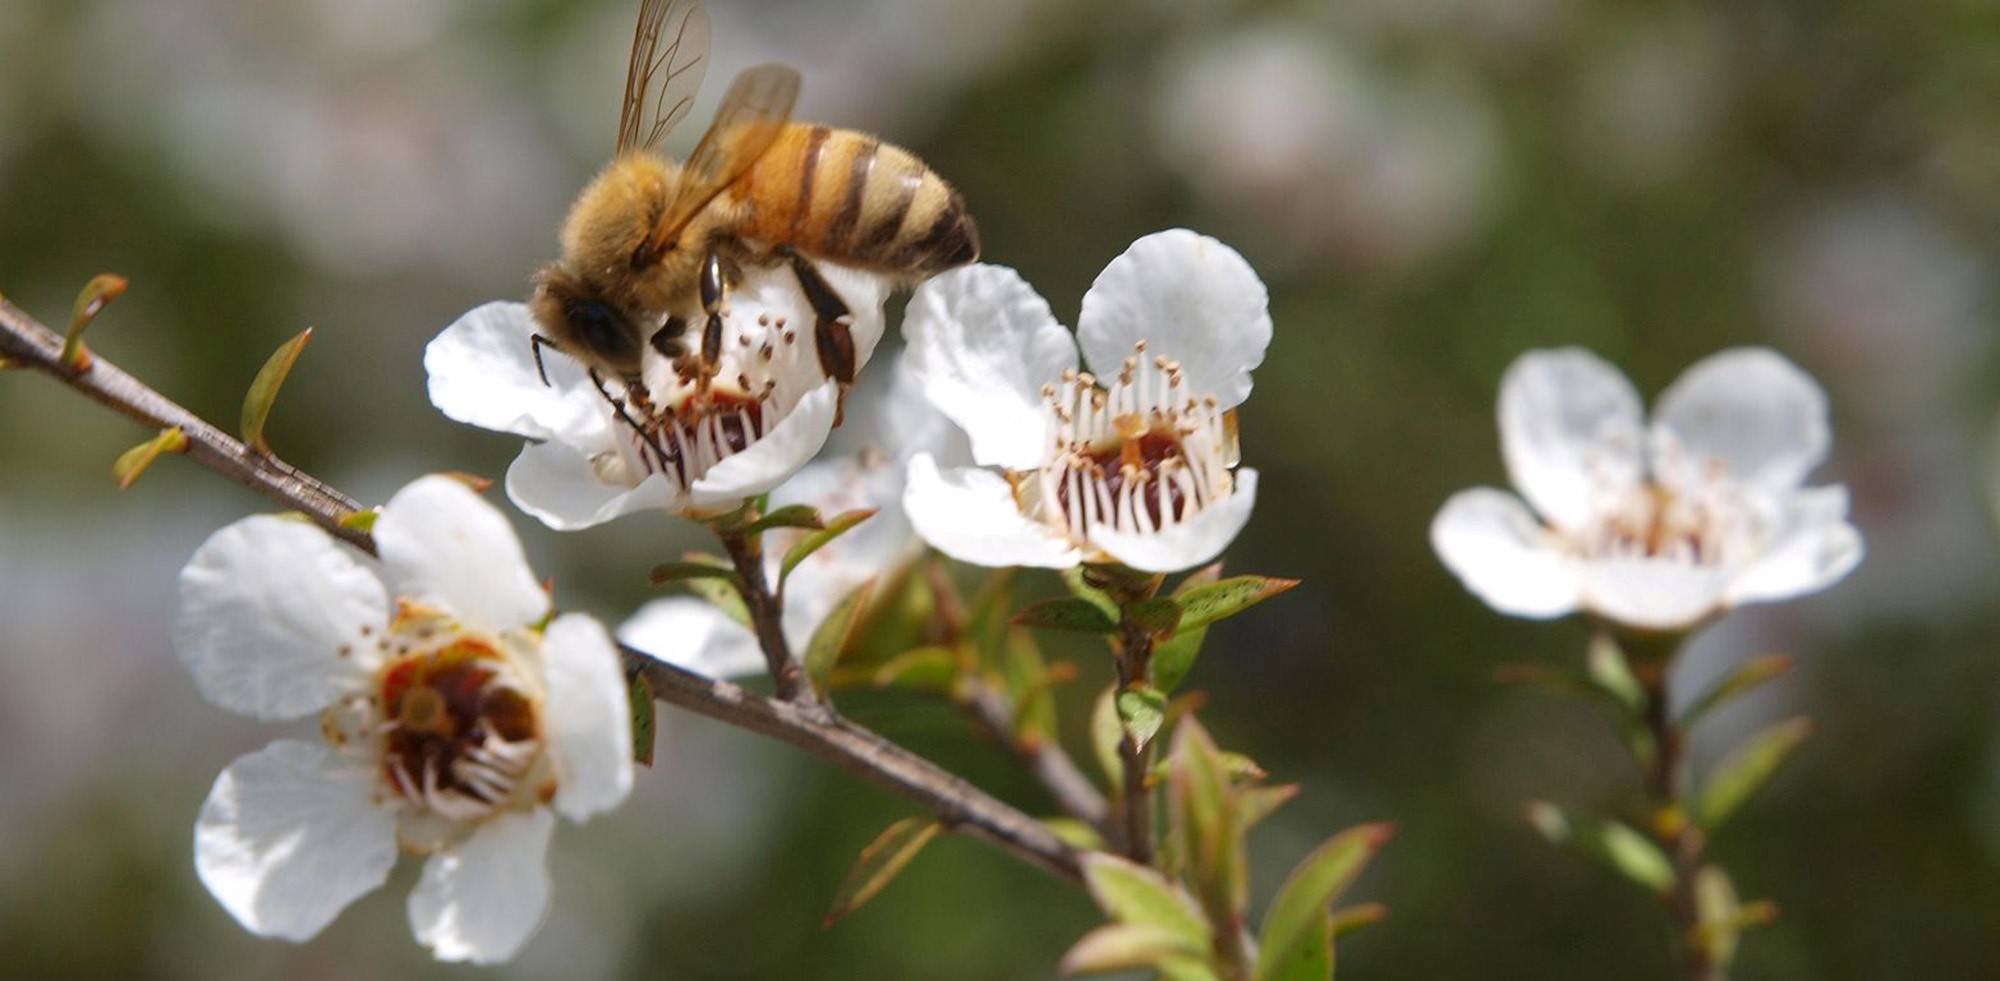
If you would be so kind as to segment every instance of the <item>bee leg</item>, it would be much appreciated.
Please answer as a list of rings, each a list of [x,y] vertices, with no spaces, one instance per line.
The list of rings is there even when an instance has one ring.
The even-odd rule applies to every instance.
[[[540,380],[545,387],[549,387],[551,383],[547,377],[541,349],[547,347],[560,352],[561,348],[554,342],[540,333],[531,335],[531,350]]]
[[[612,407],[619,418],[646,442],[648,448],[652,451],[660,466],[665,466],[668,461],[668,456],[654,433],[643,426],[631,416],[625,400],[613,395],[599,373],[593,369],[589,372],[589,377],[607,403]]]
[[[671,361],[684,356],[685,352],[681,339],[687,328],[686,320],[678,316],[669,316],[662,328],[653,334],[649,341],[650,345],[657,353]]]
[[[857,371],[856,354],[850,329],[853,322],[852,311],[808,259],[788,245],[780,245],[775,252],[788,261],[816,317],[815,340],[818,355],[823,371],[844,387],[853,383]]]
[[[723,324],[721,305],[726,294],[725,277],[721,258],[715,251],[709,251],[702,269],[699,286],[702,306],[707,318],[701,340],[701,358],[706,372],[712,374],[718,369],[722,346]]]

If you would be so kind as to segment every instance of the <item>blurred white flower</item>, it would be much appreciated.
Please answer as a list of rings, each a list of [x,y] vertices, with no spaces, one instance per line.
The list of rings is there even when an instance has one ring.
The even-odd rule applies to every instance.
[[[1825,459],[1831,441],[1826,397],[1817,384],[1788,360],[1765,348],[1722,351],[1693,366],[1662,395],[1650,429],[1645,426],[1638,394],[1618,370],[1585,350],[1570,348],[1527,353],[1513,364],[1502,383],[1498,414],[1505,460],[1519,497],[1490,487],[1463,491],[1447,501],[1430,528],[1433,545],[1443,561],[1473,592],[1502,613],[1545,619],[1582,610],[1641,630],[1683,630],[1738,604],[1790,598],[1824,588],[1846,575],[1863,556],[1860,535],[1846,519],[1848,496],[1844,486],[1803,487],[1805,476]]]
[[[965,457],[960,435],[927,404],[905,364],[897,363],[884,394],[874,404],[860,405],[842,433],[859,446],[852,454],[822,456],[771,493],[771,507],[814,506],[827,518],[855,509],[875,509],[875,515],[813,553],[793,571],[783,586],[782,630],[791,649],[802,652],[821,622],[852,590],[916,557],[922,546],[903,507],[904,472],[909,461],[917,452],[952,458]],[[661,659],[713,677],[735,677],[763,672],[767,663],[750,630],[701,599],[679,596],[651,601],[618,628],[619,640]],[[775,592],[783,555],[804,532],[780,528],[764,535],[765,572]]]
[[[1055,320],[1047,304],[1010,268],[982,265],[952,271],[927,282],[914,296],[905,325],[911,371],[928,399],[968,433],[976,466],[942,469],[929,453],[912,457],[904,503],[914,527],[934,547],[959,560],[990,566],[1066,567],[1081,562],[1114,562],[1156,573],[1191,568],[1216,556],[1246,523],[1255,499],[1257,471],[1238,469],[1234,410],[1251,392],[1250,371],[1261,363],[1272,332],[1264,285],[1238,253],[1213,239],[1182,229],[1147,235],[1107,266],[1084,297],[1075,337]],[[1078,351],[1103,377],[1079,371]]]
[[[580,614],[555,617],[501,514],[454,480],[433,476],[411,483],[387,502],[373,531],[381,560],[370,560],[303,522],[275,515],[245,518],[210,536],[182,572],[174,645],[204,696],[226,709],[264,719],[289,720],[320,712],[324,743],[282,739],[234,761],[218,777],[196,823],[195,858],[200,881],[252,933],[302,942],[318,933],[350,902],[384,882],[400,849],[429,856],[407,908],[413,933],[441,959],[489,963],[511,960],[540,924],[550,903],[546,853],[556,811],[576,822],[621,803],[632,783],[630,714],[617,652],[601,624]]]
[[[726,299],[720,367],[706,384],[683,378],[666,357],[648,348],[643,361],[644,400],[621,391],[612,379],[602,391],[578,363],[551,352],[537,362],[530,340],[540,330],[524,304],[494,301],[468,312],[428,344],[424,360],[432,403],[456,421],[530,438],[506,476],[506,492],[518,507],[558,530],[583,529],[635,511],[657,509],[698,516],[727,510],[782,483],[820,450],[838,419],[841,393],[820,367],[812,334],[814,316],[789,267],[745,266],[745,281]],[[852,332],[858,366],[866,363],[884,332],[882,309],[889,283],[881,277],[823,262],[817,266],[855,313]]]

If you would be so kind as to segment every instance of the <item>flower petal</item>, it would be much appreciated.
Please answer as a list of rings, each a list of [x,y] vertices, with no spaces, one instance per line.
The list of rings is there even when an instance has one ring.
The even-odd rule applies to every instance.
[[[1584,565],[1583,605],[1594,613],[1628,626],[1646,630],[1673,631],[1690,629],[1720,610],[1729,573],[1724,568],[1656,558],[1615,558],[1590,562]]]
[[[618,628],[619,640],[659,660],[714,678],[730,678],[759,674],[766,670],[766,661],[750,630],[702,600],[683,596],[649,601]]]
[[[910,461],[903,505],[918,534],[945,554],[965,562],[993,567],[1020,566],[1062,569],[1079,563],[1082,553],[1044,526],[1021,514],[1005,479],[993,471],[976,468],[955,468],[941,473],[930,454],[919,454]]]
[[[1531,506],[1555,527],[1572,530],[1586,527],[1604,500],[1620,497],[1642,478],[1641,400],[1627,379],[1613,366],[1579,347],[1525,353],[1512,364],[1503,379],[1499,401],[1499,419],[1503,453],[1512,482]]]
[[[426,345],[424,360],[431,402],[448,417],[463,423],[538,439],[599,440],[610,424],[601,399],[581,364],[552,348],[544,347],[539,370],[530,339],[540,331],[524,303],[491,302],[467,312]]]
[[[195,830],[195,868],[202,883],[239,923],[254,934],[302,942],[317,934],[352,901],[385,882],[398,854],[394,815],[373,803],[374,776],[367,768],[348,765],[325,745],[283,739],[235,760],[218,776],[200,813]]]
[[[1797,492],[1785,501],[1767,553],[1737,575],[1727,588],[1726,600],[1733,604],[1781,600],[1818,591],[1840,580],[1860,562],[1864,550],[1859,531],[1847,521],[1848,499],[1846,487],[1828,486]]]
[[[205,698],[226,709],[266,719],[293,719],[324,709],[372,668],[374,648],[364,640],[363,630],[386,627],[389,616],[388,600],[381,582],[357,555],[305,522],[274,516],[254,516],[236,522],[211,535],[181,572],[173,645]]]
[[[502,515],[463,484],[449,477],[427,476],[409,484],[387,501],[373,531],[388,584],[397,596],[433,602],[452,612],[467,625],[497,633],[537,622],[548,612],[550,601],[528,567],[519,541]]]
[[[633,782],[631,710],[619,655],[602,625],[586,615],[564,614],[551,623],[543,636],[543,652],[548,684],[547,721],[549,729],[549,749],[555,764],[558,789],[553,804],[562,815],[576,822],[620,804],[629,793]]]
[[[734,507],[744,499],[766,492],[793,475],[822,448],[832,428],[838,405],[838,385],[830,380],[804,395],[780,423],[747,449],[721,461],[692,483],[689,489],[689,505],[700,511]]]
[[[432,855],[425,865],[420,882],[408,899],[408,913],[413,933],[439,960],[494,964],[511,960],[534,934],[548,911],[551,887],[546,858],[555,817],[548,809],[539,807],[525,813],[509,812],[492,818],[460,844]]]
[[[1780,493],[1801,487],[1807,474],[1826,458],[1831,441],[1827,395],[1810,376],[1776,352],[1762,348],[1737,348],[1717,353],[1693,365],[1663,393],[1656,408],[1651,447],[1655,471],[1663,482],[1681,486],[1713,480],[1718,469],[1727,480],[1766,493]]]
[[[1241,403],[1252,389],[1250,372],[1262,363],[1273,333],[1266,288],[1242,255],[1220,241],[1182,228],[1144,236],[1106,267],[1083,297],[1076,339],[1091,370],[1102,376],[1112,375],[1140,340],[1148,343],[1148,353],[1179,361],[1193,394],[1216,396],[1225,410]]]
[[[1026,470],[1040,465],[1049,447],[1050,422],[1041,390],[1078,365],[1075,341],[1055,319],[1046,302],[1010,268],[982,264],[945,272],[924,283],[911,299],[902,328],[908,345],[904,357],[928,400],[969,434],[974,459],[983,464]]]
[[[508,497],[520,509],[557,531],[580,530],[640,511],[676,508],[686,502],[665,474],[652,474],[633,488],[607,482],[598,476],[589,457],[572,444],[553,442],[527,444],[509,468],[504,484]]]
[[[1186,522],[1161,531],[1148,533],[1124,533],[1101,527],[1090,531],[1090,542],[1128,567],[1142,571],[1166,573],[1191,568],[1208,562],[1225,549],[1247,522],[1254,506],[1258,472],[1248,468],[1235,471],[1235,487],[1229,496]]]
[[[1431,544],[1444,564],[1469,590],[1500,613],[1531,618],[1553,618],[1577,611],[1580,602],[1581,571],[1576,560],[1552,547],[1549,534],[1517,496],[1492,488],[1475,488],[1455,494],[1438,513],[1430,527]]]

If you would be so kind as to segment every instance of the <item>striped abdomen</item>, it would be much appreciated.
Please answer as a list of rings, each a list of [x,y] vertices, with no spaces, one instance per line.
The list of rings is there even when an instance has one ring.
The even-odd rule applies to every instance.
[[[980,254],[976,229],[957,191],[910,152],[861,132],[797,122],[788,124],[771,147],[739,182],[737,188],[751,209],[741,235],[772,244],[788,244],[804,253],[839,262],[917,278],[975,261]]]

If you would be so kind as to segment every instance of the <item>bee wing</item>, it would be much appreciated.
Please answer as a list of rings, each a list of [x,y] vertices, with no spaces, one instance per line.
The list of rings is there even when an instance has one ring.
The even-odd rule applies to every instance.
[[[635,32],[619,124],[617,152],[655,147],[688,113],[705,72],[710,42],[709,20],[699,0],[643,0]]]
[[[797,70],[781,64],[764,64],[747,69],[735,79],[713,123],[682,167],[679,183],[674,196],[648,240],[648,249],[656,255],[677,236],[686,223],[727,186],[743,175],[770,148],[787,121],[801,84]]]

